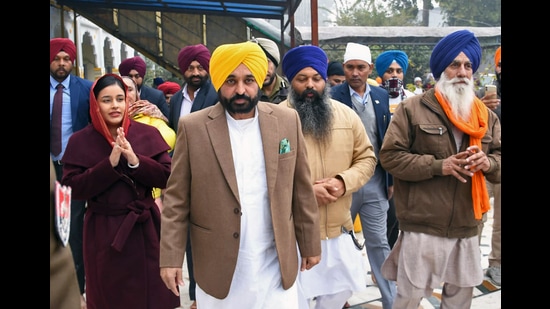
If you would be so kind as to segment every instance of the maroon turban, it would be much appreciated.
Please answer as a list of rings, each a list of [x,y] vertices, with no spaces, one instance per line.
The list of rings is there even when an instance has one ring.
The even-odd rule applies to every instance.
[[[76,57],[76,47],[72,40],[71,40],[67,38],[54,38],[50,40],[50,63],[54,60],[56,56],[60,51],[64,51],[68,54],[69,54],[71,60],[73,63]]]
[[[211,54],[205,45],[201,44],[196,44],[198,45],[193,45],[187,46],[181,49],[178,55],[178,63],[181,73],[185,75],[185,72],[188,68],[192,61],[196,60],[208,73],[209,71],[209,65]]]
[[[146,73],[146,64],[144,60],[140,57],[139,56],[135,56],[135,57],[125,59],[125,60],[120,63],[119,68],[119,72],[121,76],[128,76],[131,70],[134,69],[138,72],[141,77],[144,77]]]
[[[180,85],[177,83],[169,81],[167,81],[157,86],[157,89],[162,91],[165,95],[170,94],[174,94],[180,90]]]

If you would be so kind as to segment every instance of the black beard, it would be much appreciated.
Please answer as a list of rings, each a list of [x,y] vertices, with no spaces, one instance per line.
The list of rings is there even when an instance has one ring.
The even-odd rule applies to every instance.
[[[58,68],[54,71],[50,71],[55,80],[62,81],[67,78],[67,77],[70,73],[70,71],[64,68]]]
[[[328,82],[321,93],[311,89],[307,89],[301,94],[296,93],[294,89],[290,87],[288,98],[300,116],[302,127],[303,135],[310,135],[321,142],[326,145],[330,140],[332,128],[333,114],[330,103],[329,86]],[[310,92],[314,94],[313,98],[306,97]]]
[[[218,96],[222,104],[226,110],[230,113],[242,114],[246,114],[253,110],[257,105],[260,97],[256,96],[252,98],[248,96],[244,95],[235,95],[229,99],[222,96],[220,91],[218,91]],[[242,105],[235,105],[234,102],[238,99],[246,99],[249,103]]]
[[[195,76],[190,76],[188,77],[184,76],[184,80],[187,85],[195,88],[198,89],[200,88],[205,84],[209,77],[208,75],[204,76],[197,75]],[[199,82],[195,82],[194,83],[193,78],[197,77],[201,78]]]
[[[276,78],[277,77],[275,72],[268,81],[263,83],[263,87],[266,86],[268,86],[272,84]]]

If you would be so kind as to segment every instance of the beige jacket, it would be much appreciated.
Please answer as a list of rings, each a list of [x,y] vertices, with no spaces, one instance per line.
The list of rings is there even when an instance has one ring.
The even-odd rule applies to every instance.
[[[345,226],[347,230],[353,230],[353,221],[350,213],[352,194],[365,184],[373,174],[377,163],[374,150],[359,116],[348,106],[338,101],[331,99],[334,117],[331,143],[328,147],[322,148],[318,141],[311,136],[305,136],[311,174],[311,185],[317,180],[338,175],[344,180],[346,193],[335,202],[327,205],[319,205],[321,229],[321,239],[333,238],[342,234],[341,227]],[[279,104],[292,108],[291,103],[287,99]]]

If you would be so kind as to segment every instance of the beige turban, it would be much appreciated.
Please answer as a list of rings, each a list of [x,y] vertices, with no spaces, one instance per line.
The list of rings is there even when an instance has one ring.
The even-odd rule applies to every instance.
[[[228,76],[242,63],[251,71],[260,88],[267,74],[268,61],[264,52],[258,44],[248,41],[241,43],[220,45],[213,51],[210,61],[210,76],[213,85],[217,92]]]
[[[276,43],[271,40],[264,38],[256,38],[256,40],[260,46],[265,52],[267,57],[274,63],[275,67],[278,67],[280,62],[280,54],[279,49]]]

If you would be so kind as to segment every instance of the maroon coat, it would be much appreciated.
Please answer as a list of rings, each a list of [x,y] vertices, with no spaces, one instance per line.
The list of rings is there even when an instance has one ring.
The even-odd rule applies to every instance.
[[[113,168],[110,163],[109,158],[112,148],[106,139],[95,130],[91,124],[71,136],[62,161],[64,165],[62,183],[72,187],[73,198],[87,200],[87,208],[84,223],[83,253],[86,276],[86,293],[88,309],[128,308],[137,309],[174,309],[180,305],[180,299],[167,289],[160,276],[159,257],[160,212],[152,196],[152,187],[165,188],[171,166],[171,159],[168,153],[169,147],[155,127],[136,122],[132,120],[126,137],[139,159],[139,168],[130,169],[123,155],[117,167]]]

